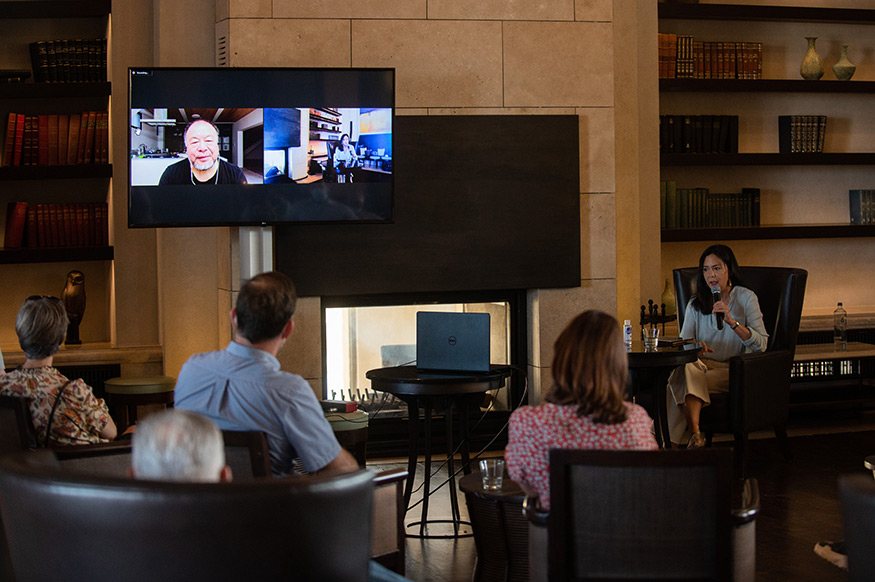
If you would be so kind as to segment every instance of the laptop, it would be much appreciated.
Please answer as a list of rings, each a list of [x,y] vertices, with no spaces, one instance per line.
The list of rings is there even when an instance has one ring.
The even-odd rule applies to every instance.
[[[490,317],[488,313],[430,312],[417,312],[416,329],[416,347],[417,369],[431,373],[486,372],[490,371]]]

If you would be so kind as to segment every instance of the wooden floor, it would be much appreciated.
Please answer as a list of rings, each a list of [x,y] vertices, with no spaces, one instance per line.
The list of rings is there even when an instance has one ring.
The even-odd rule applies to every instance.
[[[761,509],[757,522],[757,581],[827,582],[847,580],[846,572],[828,563],[813,552],[815,542],[843,539],[836,482],[839,475],[847,473],[868,473],[863,466],[863,458],[875,453],[875,412],[810,415],[792,420],[790,434],[794,460],[785,463],[773,438],[758,438],[751,442],[749,475],[758,479],[761,496]],[[467,582],[471,580],[476,557],[473,539],[407,539],[407,577],[418,582]],[[448,493],[445,486],[430,498],[430,518],[446,518],[451,514]],[[421,506],[408,511],[407,522],[419,520]],[[375,462],[375,467],[407,466],[400,461]],[[432,488],[446,479],[446,470],[432,478]],[[422,466],[419,465],[416,486],[421,482]],[[464,518],[464,497],[459,497]],[[729,442],[719,442],[714,446],[729,446]],[[414,493],[414,500],[420,499],[421,493]],[[437,533],[440,525],[429,529]]]

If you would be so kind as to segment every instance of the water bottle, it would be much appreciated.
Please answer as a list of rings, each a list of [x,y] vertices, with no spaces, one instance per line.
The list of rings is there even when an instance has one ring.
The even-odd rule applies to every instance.
[[[631,321],[627,319],[628,320],[624,320],[624,341],[625,345],[631,345],[632,341],[632,328]]]
[[[846,351],[847,347],[847,313],[843,307],[842,302],[838,302],[837,307],[834,312],[834,347],[835,351]]]

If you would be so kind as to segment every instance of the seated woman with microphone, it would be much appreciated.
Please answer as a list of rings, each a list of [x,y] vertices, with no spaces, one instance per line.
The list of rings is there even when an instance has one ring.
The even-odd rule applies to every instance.
[[[703,347],[698,359],[675,369],[668,380],[668,422],[672,443],[680,443],[687,428],[692,433],[687,445],[690,449],[703,447],[705,442],[699,426],[701,408],[710,404],[709,393],[728,391],[729,381],[728,359],[743,353],[766,351],[768,337],[756,294],[744,286],[738,275],[738,264],[733,252],[728,246],[719,244],[707,247],[700,257],[696,293],[687,304],[681,337],[695,340]]]

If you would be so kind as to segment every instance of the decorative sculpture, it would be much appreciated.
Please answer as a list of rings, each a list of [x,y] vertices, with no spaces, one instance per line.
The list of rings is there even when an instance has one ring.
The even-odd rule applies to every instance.
[[[69,320],[67,331],[65,344],[70,345],[77,345],[82,343],[79,337],[79,328],[86,306],[85,278],[83,272],[74,269],[67,274],[65,286],[61,294],[61,299],[65,307]]]

